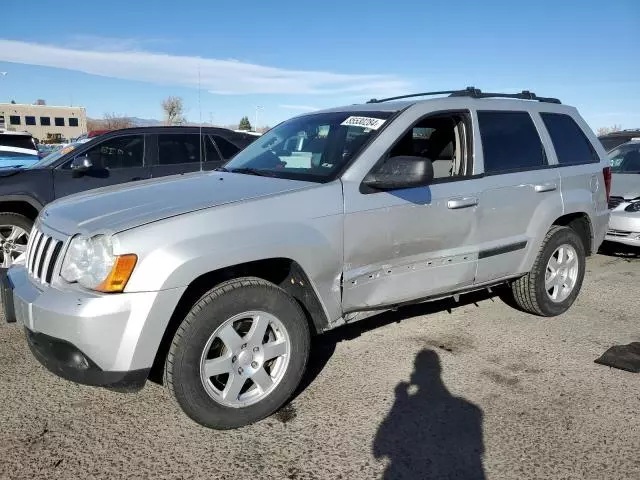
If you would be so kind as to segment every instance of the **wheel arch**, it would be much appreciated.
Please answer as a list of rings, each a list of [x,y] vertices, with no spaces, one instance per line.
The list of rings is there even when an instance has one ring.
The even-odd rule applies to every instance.
[[[164,363],[174,336],[180,324],[190,309],[203,295],[216,286],[228,280],[243,277],[257,277],[275,284],[294,297],[305,313],[309,328],[312,334],[320,333],[327,328],[329,321],[318,295],[308,276],[298,262],[290,258],[276,257],[238,264],[225,267],[205,273],[196,278],[190,283],[177,304],[166,328],[155,356],[149,379],[157,383],[161,383]]]
[[[6,196],[0,197],[0,213],[13,213],[22,215],[34,221],[44,206],[31,197],[23,195],[12,195],[10,196]]]
[[[553,222],[552,226],[565,226],[573,229],[581,239],[584,247],[586,256],[591,256],[593,253],[593,240],[594,236],[592,223],[588,214],[584,212],[575,212],[566,214],[560,217]]]

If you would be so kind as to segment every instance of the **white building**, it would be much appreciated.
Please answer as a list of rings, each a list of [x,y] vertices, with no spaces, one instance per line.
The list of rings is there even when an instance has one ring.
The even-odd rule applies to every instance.
[[[41,141],[56,138],[71,139],[87,132],[86,112],[84,107],[75,107],[40,105],[0,103],[0,129],[5,129],[11,131],[24,131],[28,132]]]

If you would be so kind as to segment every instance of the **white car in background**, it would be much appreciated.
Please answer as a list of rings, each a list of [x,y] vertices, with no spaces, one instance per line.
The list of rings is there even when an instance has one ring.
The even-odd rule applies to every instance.
[[[24,132],[17,132],[4,130],[0,130],[0,168],[5,167],[24,167],[29,166],[35,163],[39,160],[39,154],[37,146],[31,134]]]
[[[605,240],[640,248],[640,137],[623,144],[610,151],[609,155],[613,174],[612,183],[612,193],[609,200],[609,206],[611,213],[609,227]]]

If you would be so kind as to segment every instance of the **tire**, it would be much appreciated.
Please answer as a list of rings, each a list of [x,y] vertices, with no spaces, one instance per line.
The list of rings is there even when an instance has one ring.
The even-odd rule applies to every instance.
[[[222,283],[205,294],[192,308],[179,327],[174,337],[165,362],[164,383],[182,410],[192,419],[203,426],[216,429],[238,428],[258,421],[272,414],[288,400],[300,382],[306,367],[310,349],[310,333],[306,317],[297,301],[276,285],[258,278],[246,277]],[[214,376],[205,375],[205,365],[218,361],[226,373]],[[267,351],[271,344],[283,349],[282,344],[288,345],[288,352],[269,361]],[[255,377],[248,377],[238,394],[227,393],[245,377],[249,371],[255,372]],[[258,318],[267,324],[266,333],[260,334]],[[264,371],[271,381],[266,388],[259,388],[260,384],[265,385]],[[243,334],[242,327],[250,321],[249,330]]]
[[[16,257],[26,249],[26,245],[34,222],[28,218],[22,215],[14,213],[0,213],[0,268],[7,268],[12,265]],[[7,250],[5,246],[7,238],[14,229],[19,229],[26,234],[20,234],[11,245],[17,248]]]
[[[583,282],[585,270],[585,247],[581,239],[574,230],[568,227],[554,226],[549,231],[543,241],[531,271],[511,284],[511,292],[515,303],[520,309],[536,315],[549,317],[559,315],[567,311],[576,299]],[[557,287],[560,292],[565,292],[566,296],[558,294],[557,298],[553,301],[551,292],[555,292],[555,286],[547,291],[546,284],[548,270],[550,278],[554,278],[550,265],[552,254],[556,259],[557,250],[566,246],[565,250],[569,252],[573,249],[577,270],[575,274],[575,279],[569,292],[561,286]],[[573,263],[565,276],[571,279],[573,270]],[[558,281],[562,282],[562,275],[558,274]]]

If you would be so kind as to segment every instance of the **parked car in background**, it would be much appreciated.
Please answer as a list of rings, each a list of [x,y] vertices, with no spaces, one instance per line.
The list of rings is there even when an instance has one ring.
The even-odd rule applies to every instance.
[[[613,175],[612,195],[609,200],[609,205],[612,210],[606,240],[640,248],[640,139],[628,142],[613,149],[609,154]]]
[[[199,170],[210,170],[218,167],[257,138],[222,128],[174,127],[142,127],[119,130],[66,145],[39,161],[36,154],[28,168],[0,169],[0,266],[8,267],[25,249],[33,222],[44,205],[63,196],[95,188]]]
[[[40,159],[39,154],[38,147],[32,135],[26,132],[17,132],[4,130],[0,130],[0,168],[7,167],[22,167],[29,166],[36,163]]]
[[[300,383],[310,354],[310,336],[365,318],[379,311],[503,284],[519,309],[541,316],[558,316],[569,309],[579,293],[585,273],[585,258],[598,250],[607,230],[610,169],[605,151],[576,109],[533,94],[490,94],[469,87],[446,98],[419,100],[420,94],[325,110],[286,120],[257,139],[216,172],[168,178],[88,192],[54,202],[40,214],[26,255],[9,272],[3,291],[5,318],[21,322],[34,357],[55,374],[80,383],[129,390],[142,389],[150,374],[163,372],[166,388],[189,417],[207,427],[225,429],[243,426],[269,416],[287,401]],[[158,134],[159,157],[170,161],[190,154],[178,139]],[[116,148],[131,152],[131,138]]]
[[[640,129],[627,129],[622,131],[613,132],[603,135],[599,136],[598,138],[607,152],[616,147],[633,139],[634,138],[640,138]]]

